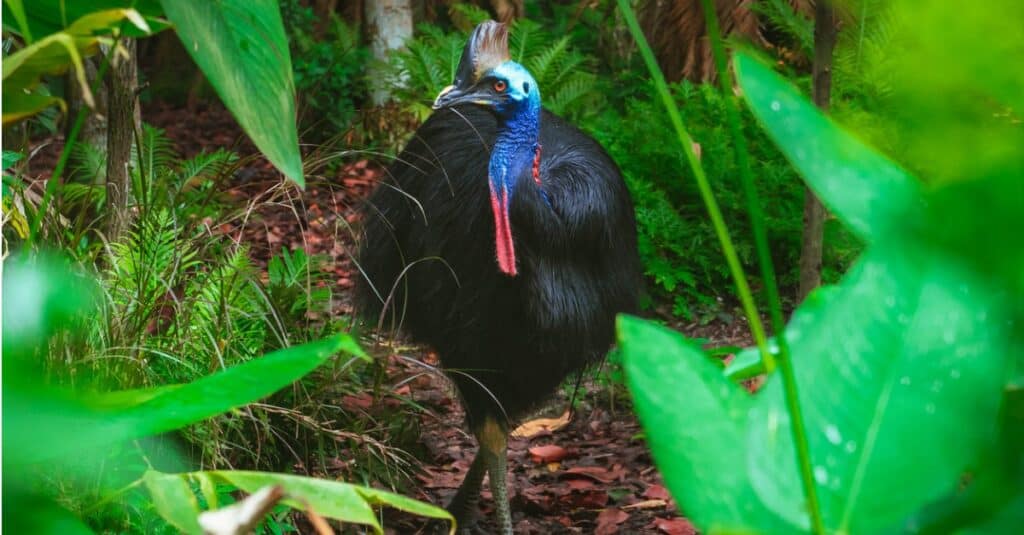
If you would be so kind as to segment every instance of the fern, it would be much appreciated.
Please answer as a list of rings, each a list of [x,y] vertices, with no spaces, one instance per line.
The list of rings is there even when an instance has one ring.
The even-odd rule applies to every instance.
[[[94,184],[101,184],[105,182],[106,155],[104,148],[85,141],[77,141],[72,148],[72,160],[74,163],[71,170],[71,176],[88,178]]]
[[[796,11],[787,0],[757,0],[752,6],[753,10],[764,17],[771,24],[793,39],[800,48],[809,58],[813,52],[814,45],[813,30],[813,21]]]
[[[597,106],[586,106],[588,96],[597,99],[600,93],[594,90],[597,79],[592,66],[596,63],[592,57],[578,52],[569,36],[556,37],[543,30],[540,24],[523,18],[510,26],[509,46],[512,59],[524,65],[538,81],[545,107],[557,114],[578,118],[595,110]],[[486,12],[475,6],[462,4],[451,8],[457,26],[466,29],[446,33],[436,26],[423,24],[417,27],[417,37],[407,42],[406,49],[393,55],[388,78],[398,89],[395,94],[406,106],[409,111],[415,113],[453,79],[470,29],[479,21],[489,18]]]
[[[470,3],[459,3],[450,5],[449,12],[458,30],[467,34],[479,24],[492,18],[490,13],[485,9],[477,5]]]
[[[200,180],[214,180],[230,172],[239,157],[233,153],[221,149],[210,153],[201,153],[193,158],[182,162],[174,174],[176,184],[180,187],[185,187]]]

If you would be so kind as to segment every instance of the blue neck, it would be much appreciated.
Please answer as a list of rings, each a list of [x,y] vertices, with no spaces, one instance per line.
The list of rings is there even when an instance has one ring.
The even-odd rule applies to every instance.
[[[499,130],[489,163],[489,173],[492,184],[499,191],[504,185],[510,197],[518,178],[531,171],[539,139],[541,105],[539,96],[535,90],[525,101],[517,103],[508,102],[509,109],[499,111]]]

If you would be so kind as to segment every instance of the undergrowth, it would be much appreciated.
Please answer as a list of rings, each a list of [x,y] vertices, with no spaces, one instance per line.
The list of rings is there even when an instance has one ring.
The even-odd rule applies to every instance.
[[[110,241],[102,234],[104,152],[98,148],[78,147],[80,166],[64,188],[62,212],[70,216],[48,221],[42,232],[47,242],[59,244],[99,281],[102,307],[75,334],[56,337],[44,363],[53,383],[99,391],[183,384],[259,357],[271,351],[319,339],[348,328],[347,319],[332,316],[334,276],[325,256],[284,248],[266,260],[255,257],[241,237],[245,225],[258,225],[263,206],[291,202],[292,196],[281,183],[249,200],[231,195],[235,172],[247,161],[223,150],[183,159],[162,131],[145,125],[132,159],[130,210],[135,218],[120,238]],[[192,465],[181,470],[235,468],[330,473],[347,480],[402,488],[411,473],[411,457],[398,446],[411,443],[409,432],[415,436],[417,415],[407,407],[366,410],[340,403],[344,397],[369,390],[376,368],[354,357],[319,369],[288,388],[262,401],[188,427],[164,441],[183,450]],[[97,525],[119,531],[146,525],[137,511],[90,511]],[[98,482],[62,483],[69,508],[78,512],[100,497]],[[15,167],[5,174],[5,197],[16,196],[14,204],[30,208],[37,199],[28,188],[11,188],[25,184]],[[4,226],[5,251],[22,241],[17,224]]]

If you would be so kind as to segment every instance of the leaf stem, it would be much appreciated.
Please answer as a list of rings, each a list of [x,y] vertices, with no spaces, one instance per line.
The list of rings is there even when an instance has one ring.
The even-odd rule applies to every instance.
[[[685,154],[721,246],[733,279],[737,288],[737,292],[754,338],[760,350],[766,371],[770,373],[775,367],[774,357],[769,350],[763,325],[757,311],[754,299],[719,207],[714,196],[703,168],[693,148],[693,141],[684,126],[678,108],[669,91],[668,86],[633,12],[627,0],[617,0],[619,7],[644,59]]]
[[[738,105],[732,90],[733,86],[732,74],[728,67],[723,41],[712,0],[701,0],[721,92],[726,105],[726,116],[733,140],[743,188],[768,302],[772,329],[775,334],[779,349],[778,364],[782,379],[786,405],[792,424],[792,433],[813,533],[821,534],[825,532],[815,485],[806,429],[799,401],[798,390],[787,341],[784,335],[785,325],[775,272],[768,245],[763,212],[755,184],[745,137],[741,128]]]

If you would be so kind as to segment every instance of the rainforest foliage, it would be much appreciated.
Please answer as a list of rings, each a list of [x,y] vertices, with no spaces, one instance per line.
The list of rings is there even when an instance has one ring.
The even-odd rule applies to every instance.
[[[838,40],[831,56],[831,106],[827,115],[810,102],[817,38],[813,5],[796,0],[526,1],[510,27],[510,50],[538,81],[545,106],[597,139],[621,169],[633,200],[646,285],[642,316],[619,318],[617,351],[584,388],[604,389],[613,404],[627,389],[654,459],[681,512],[705,533],[1010,533],[1024,522],[1024,339],[1024,247],[1019,236],[1024,210],[1024,92],[1022,3],[1010,0],[955,7],[941,1],[834,0]],[[280,494],[249,525],[260,533],[308,531],[324,518],[382,532],[381,505],[433,519],[451,519],[443,509],[406,497],[418,470],[420,406],[382,384],[388,362],[366,349],[379,341],[353,325],[348,289],[359,270],[346,259],[359,223],[352,213],[361,169],[381,173],[430,113],[434,96],[452,81],[466,40],[476,23],[496,16],[494,2],[407,1],[414,30],[402,46],[378,58],[361,2],[305,0],[107,0],[84,2],[3,0],[3,527],[17,533],[210,532],[219,519],[201,514],[269,489]],[[807,188],[827,206],[821,272],[824,285],[801,302],[796,299]],[[715,347],[678,331],[712,325],[743,326],[752,347]],[[240,143],[192,128],[189,117],[221,108],[246,136]],[[145,121],[169,108],[188,135],[177,138]],[[391,100],[375,106],[370,94],[383,86]],[[306,216],[333,211],[329,229]],[[308,205],[302,187],[331,198]]]

